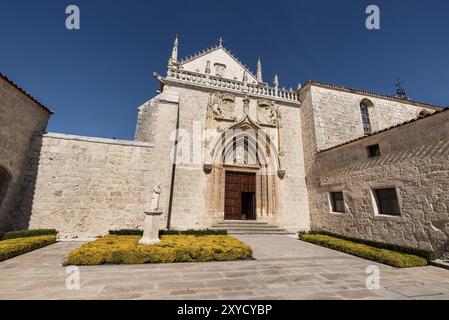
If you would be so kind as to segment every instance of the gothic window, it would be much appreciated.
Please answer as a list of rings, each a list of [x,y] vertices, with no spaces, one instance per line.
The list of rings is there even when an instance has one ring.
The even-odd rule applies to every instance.
[[[362,122],[363,126],[364,134],[371,134],[372,132],[371,124],[370,120],[369,111],[369,105],[368,101],[362,101],[360,105],[360,109]]]
[[[0,207],[2,203],[5,196],[7,187],[10,180],[10,177],[6,170],[0,166]]]

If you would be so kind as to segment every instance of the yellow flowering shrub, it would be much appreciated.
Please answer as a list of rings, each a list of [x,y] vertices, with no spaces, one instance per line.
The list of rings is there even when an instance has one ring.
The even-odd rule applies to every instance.
[[[0,241],[0,261],[6,260],[25,253],[38,249],[56,242],[56,236],[39,236],[23,238],[18,238]]]
[[[299,239],[305,241],[332,249],[356,256],[388,265],[399,268],[426,266],[428,263],[426,259],[415,255],[379,248],[334,237],[326,235],[316,234],[304,234],[299,236]]]
[[[233,237],[225,235],[209,235],[205,236],[183,235],[170,235],[162,236],[160,243],[152,245],[139,244],[140,236],[126,236],[108,235],[92,242],[87,243],[72,251],[64,262],[64,265],[90,265],[113,264],[134,264],[157,263],[194,262],[219,261],[228,261],[244,259],[248,259],[252,257],[252,251],[251,247]]]

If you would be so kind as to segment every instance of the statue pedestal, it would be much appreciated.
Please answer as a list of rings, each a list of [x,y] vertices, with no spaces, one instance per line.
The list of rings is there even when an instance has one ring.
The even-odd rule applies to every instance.
[[[145,212],[145,218],[143,231],[143,236],[138,243],[143,244],[155,244],[160,242],[159,236],[160,218],[163,212],[161,211],[153,211],[149,212]]]

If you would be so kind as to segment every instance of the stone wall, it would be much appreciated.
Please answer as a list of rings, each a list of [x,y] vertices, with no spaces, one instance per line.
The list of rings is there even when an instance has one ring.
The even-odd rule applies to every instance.
[[[33,142],[37,145],[33,146],[39,150],[40,140],[32,138],[37,134],[40,134],[46,130],[48,119],[52,113],[8,80],[2,76],[0,78],[0,165],[8,175],[8,180],[0,198],[0,233],[10,230],[17,229],[26,229],[28,225],[30,212],[26,206],[23,206],[23,202],[28,200],[24,197],[26,190],[34,188],[33,172],[30,172],[30,157],[36,156],[30,153]]]
[[[224,202],[224,194],[216,190],[224,189],[224,179],[212,179],[217,173],[206,174],[203,170],[203,163],[207,152],[202,134],[209,129],[215,137],[210,144],[213,145],[220,132],[237,121],[228,121],[208,122],[207,117],[208,105],[212,94],[218,91],[178,84],[165,84],[162,94],[140,108],[136,139],[153,142],[160,158],[160,166],[164,166],[168,163],[171,169],[172,163],[167,161],[173,149],[174,139],[174,128],[179,127],[178,160],[173,178],[173,195],[171,205],[171,213],[170,226],[177,229],[210,227],[214,223],[223,219]],[[300,107],[276,102],[283,117],[282,138],[286,147],[283,162],[286,173],[285,178],[281,180],[275,174],[277,204],[276,213],[271,212],[263,217],[259,215],[258,219],[268,219],[272,222],[290,230],[309,229],[308,202],[302,152],[301,129],[298,125],[300,118]],[[236,95],[235,100],[235,119],[243,119],[243,95]],[[252,119],[257,122],[257,101],[263,98],[250,97],[249,112]],[[176,126],[176,118],[178,105],[163,103],[160,97],[169,97],[179,102],[179,120]],[[273,133],[277,138],[277,128],[265,128],[268,133]],[[199,159],[196,159],[195,147],[201,150]],[[219,202],[219,208],[213,208],[212,202]],[[167,203],[163,211],[168,211],[170,203]],[[195,130],[200,133],[199,140],[195,134]],[[173,176],[170,169],[167,176]],[[157,134],[159,139],[153,139]],[[188,152],[184,149],[188,146]]]
[[[150,209],[153,186],[160,182],[163,174],[159,170],[157,157],[154,153],[152,144],[139,142],[83,137],[50,133],[43,136],[41,153],[36,165],[38,169],[30,222],[29,228],[56,228],[60,233],[60,237],[90,237],[105,234],[111,229],[132,228],[141,228],[144,217],[144,211]],[[163,189],[163,193],[167,193],[167,189]]]
[[[449,141],[449,110],[438,113],[318,154],[316,160],[307,176],[312,228],[314,230],[324,230],[355,237],[433,250],[440,256],[449,257]],[[375,214],[375,204],[370,190],[378,187],[396,187],[401,209],[401,217],[388,216]],[[341,214],[331,213],[329,195],[330,191],[343,191],[346,212]],[[379,144],[381,152],[380,157],[368,158],[367,145]]]
[[[323,150],[348,141],[364,136],[363,127],[360,110],[360,104],[363,100],[367,100],[372,132],[378,131],[408,120],[417,117],[419,112],[424,109],[434,113],[436,108],[423,104],[391,98],[383,98],[375,95],[367,94],[319,84],[308,84],[301,89],[300,101],[307,103],[307,98],[312,106],[314,131],[317,150]]]

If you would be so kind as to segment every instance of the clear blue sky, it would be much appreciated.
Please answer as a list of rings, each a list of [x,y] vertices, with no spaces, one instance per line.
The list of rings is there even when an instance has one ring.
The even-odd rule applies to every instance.
[[[137,107],[155,95],[157,84],[152,75],[153,70],[164,74],[175,32],[180,34],[180,57],[215,44],[219,36],[223,37],[228,48],[254,71],[257,55],[262,57],[264,78],[271,81],[276,72],[283,86],[293,87],[312,79],[388,94],[394,94],[396,77],[400,76],[408,95],[414,99],[445,106],[449,105],[449,0],[404,0],[372,1],[357,0],[323,1],[245,1],[237,0],[215,1],[191,1],[87,0],[59,1],[0,0],[0,70],[56,112],[49,124],[49,131],[86,135],[132,139],[134,134]],[[365,27],[365,7],[370,4],[377,4],[381,11],[381,31],[368,31]],[[81,11],[81,31],[70,31],[65,28],[65,7],[70,4],[77,4]]]

